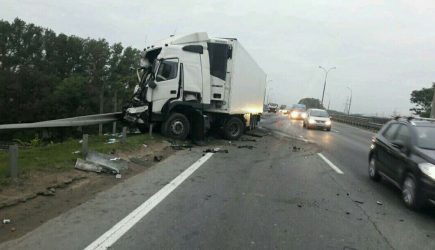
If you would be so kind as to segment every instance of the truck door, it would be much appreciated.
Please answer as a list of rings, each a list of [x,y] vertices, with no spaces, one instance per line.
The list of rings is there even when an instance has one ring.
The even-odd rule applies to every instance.
[[[161,61],[158,69],[156,73],[155,80],[156,86],[152,92],[153,112],[160,112],[163,106],[168,100],[173,98],[177,98],[179,89],[179,76],[180,78],[179,69],[179,60],[176,58],[169,59],[165,59]]]

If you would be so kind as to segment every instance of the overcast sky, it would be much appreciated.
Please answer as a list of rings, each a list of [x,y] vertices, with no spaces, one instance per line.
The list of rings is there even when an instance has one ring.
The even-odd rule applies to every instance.
[[[238,38],[265,71],[271,80],[271,100],[281,104],[292,104],[304,97],[321,98],[324,74],[317,66],[336,67],[328,77],[324,104],[330,103],[333,109],[342,110],[350,92],[346,87],[353,89],[352,111],[367,114],[390,115],[395,111],[407,115],[411,106],[409,99],[412,90],[431,86],[435,78],[435,1],[406,0],[322,1],[296,0],[268,1],[241,0],[235,1],[194,1],[190,0],[176,1],[103,0],[99,1],[72,0],[0,0],[0,18],[11,22],[15,17],[52,29],[56,32],[84,37],[105,38],[112,43],[119,42],[141,49],[148,43],[165,38],[174,33],[181,34],[205,30],[210,36]]]

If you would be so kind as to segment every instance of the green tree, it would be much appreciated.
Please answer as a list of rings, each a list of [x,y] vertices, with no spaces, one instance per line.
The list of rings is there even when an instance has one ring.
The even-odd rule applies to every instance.
[[[304,104],[305,105],[307,109],[312,108],[324,109],[324,108],[319,99],[311,98],[303,98],[297,103],[302,104]]]
[[[434,89],[433,87],[431,88],[423,88],[419,90],[416,90],[412,91],[410,99],[411,103],[415,105],[415,107],[410,109],[415,115],[418,115],[422,117],[430,117],[432,100],[434,93]]]

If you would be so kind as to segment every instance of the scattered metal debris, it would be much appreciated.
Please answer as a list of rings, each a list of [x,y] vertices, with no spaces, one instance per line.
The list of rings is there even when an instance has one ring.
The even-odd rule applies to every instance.
[[[184,144],[180,145],[176,144],[172,144],[171,147],[172,149],[177,150],[190,149],[194,146],[188,144]]]
[[[122,178],[121,174],[116,174],[115,177],[117,179],[121,179]]]
[[[301,204],[297,204],[297,205],[300,209],[302,206]]]
[[[228,153],[230,152],[226,149],[214,148],[212,149],[207,149],[202,152],[206,153]]]
[[[384,204],[380,201],[375,202],[379,205],[383,205]]]
[[[292,150],[293,152],[297,152],[301,150],[301,148],[299,147],[293,146]]]
[[[364,202],[362,201],[356,200],[352,200],[355,202],[360,204],[364,204]]]
[[[10,219],[3,219],[3,224],[8,224],[12,221]]]
[[[147,148],[149,146],[147,144],[143,144],[144,148]]]
[[[351,214],[349,213],[351,212],[346,212],[347,215]]]
[[[78,154],[82,151],[77,150],[77,151],[72,152],[72,154]]]
[[[120,157],[117,157],[109,159],[111,161],[117,161],[121,159]]]
[[[251,150],[256,147],[253,146],[251,145],[241,145],[237,147],[240,148],[246,148]]]

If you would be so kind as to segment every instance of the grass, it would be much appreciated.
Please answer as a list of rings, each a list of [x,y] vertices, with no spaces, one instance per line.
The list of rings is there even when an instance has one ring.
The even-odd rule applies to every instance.
[[[72,152],[81,151],[82,144],[80,144],[78,139],[69,139],[61,143],[57,143],[23,149],[19,149],[18,163],[20,174],[24,175],[33,170],[51,172],[69,170],[73,168],[77,158],[81,158],[82,156],[81,152],[77,154]],[[114,150],[123,152],[130,151],[140,148],[144,144],[148,144],[159,139],[156,137],[151,139],[148,134],[128,134],[126,143],[121,143],[120,138],[116,138],[117,142],[112,144],[107,143],[108,139],[114,137],[106,136],[89,136],[89,141],[88,146],[89,150],[93,150],[103,153],[108,153]],[[7,151],[0,151],[0,185],[5,184],[9,182],[7,177],[9,165],[9,156]]]

